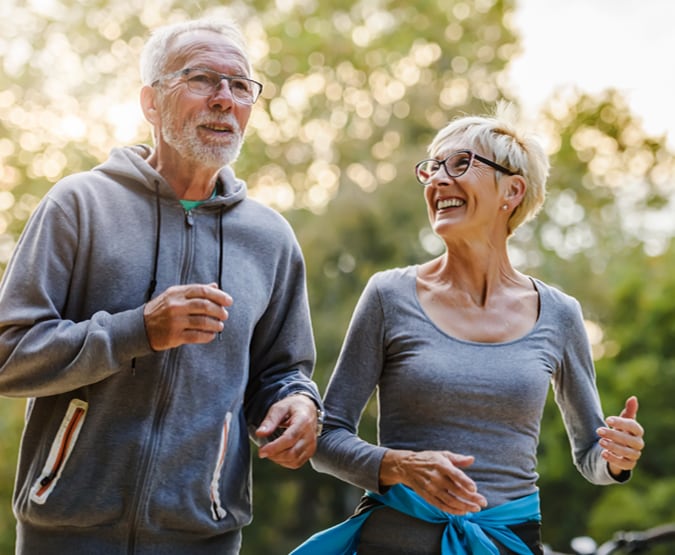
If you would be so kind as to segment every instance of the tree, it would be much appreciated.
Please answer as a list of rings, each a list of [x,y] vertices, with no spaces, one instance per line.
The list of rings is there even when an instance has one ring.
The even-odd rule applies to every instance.
[[[672,393],[672,357],[665,346],[673,326],[641,325],[641,320],[651,321],[658,312],[661,323],[668,321],[667,291],[672,289],[667,269],[672,263],[672,212],[673,154],[669,151],[664,137],[648,137],[617,91],[609,91],[594,97],[577,92],[563,91],[551,100],[543,121],[553,138],[552,170],[545,212],[516,238],[514,248],[538,276],[561,287],[581,301],[594,347],[599,388],[606,413],[618,414],[626,397],[636,392],[641,400],[640,420],[647,429],[648,446],[635,477],[626,485],[616,488],[596,488],[579,480],[570,463],[566,439],[556,409],[550,401],[545,414],[540,452],[541,485],[545,521],[557,525],[545,527],[548,541],[563,549],[572,537],[583,532],[608,540],[617,529],[654,525],[675,517],[671,511],[657,507],[655,500],[671,489],[665,467],[652,468],[650,445],[660,445],[660,435],[666,431],[664,416],[670,412],[665,401]],[[652,382],[645,377],[646,368],[659,369]],[[641,498],[640,504],[617,501]],[[655,342],[654,348],[645,352],[645,343]],[[659,299],[645,304],[644,295]],[[663,461],[672,461],[666,452]]]

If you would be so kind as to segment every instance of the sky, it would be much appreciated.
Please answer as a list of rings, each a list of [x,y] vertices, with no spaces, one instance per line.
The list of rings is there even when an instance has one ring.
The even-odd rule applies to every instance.
[[[675,146],[675,0],[517,0],[518,5],[514,23],[522,39],[523,54],[511,62],[511,79],[515,93],[528,111],[535,113],[543,101],[558,88],[573,86],[591,94],[611,87],[622,91],[634,113],[642,118],[645,130],[652,135],[668,135],[669,145]]]

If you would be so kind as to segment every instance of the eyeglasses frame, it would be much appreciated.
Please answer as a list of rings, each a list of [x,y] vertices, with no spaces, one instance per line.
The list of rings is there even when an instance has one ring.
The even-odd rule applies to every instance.
[[[435,162],[440,164],[448,176],[452,178],[456,178],[466,174],[473,165],[474,160],[477,160],[493,168],[510,176],[519,174],[509,169],[468,149],[463,149],[451,153],[444,160],[430,159],[425,159],[417,163],[415,167],[415,176],[419,183],[426,187],[431,184],[431,179],[426,183],[421,180],[419,176],[419,172],[418,168],[424,163],[429,162]],[[470,154],[470,161],[465,170],[461,173],[453,176],[448,170],[445,162],[454,156],[461,153]]]
[[[234,100],[241,104],[248,105],[254,105],[262,93],[263,88],[263,84],[253,79],[242,76],[233,76],[222,74],[212,69],[201,67],[189,67],[161,76],[152,83],[151,86],[155,87],[163,81],[186,76],[192,71],[202,71],[213,75],[219,78],[220,81],[225,80],[228,82],[228,88],[231,80],[243,80],[254,84],[258,88],[258,92],[255,96],[254,100],[249,104],[242,101],[232,94]],[[204,94],[188,89],[195,94],[202,96],[211,96],[208,94]],[[188,80],[183,80],[183,81],[189,89]]]

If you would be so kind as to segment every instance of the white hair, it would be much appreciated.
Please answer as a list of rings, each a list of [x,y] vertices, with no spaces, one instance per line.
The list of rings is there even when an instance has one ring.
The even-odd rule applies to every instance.
[[[249,75],[252,73],[250,61],[246,51],[246,43],[240,28],[232,21],[226,20],[204,19],[198,19],[167,25],[154,30],[144,47],[140,59],[140,70],[143,85],[151,85],[162,75],[166,68],[170,59],[171,51],[170,47],[172,42],[183,33],[197,31],[211,31],[219,34],[240,50],[246,62]]]

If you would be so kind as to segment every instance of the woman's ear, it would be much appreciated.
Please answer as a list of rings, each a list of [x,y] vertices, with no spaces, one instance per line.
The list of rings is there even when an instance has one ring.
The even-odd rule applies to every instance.
[[[159,125],[159,112],[156,104],[157,100],[156,95],[156,89],[150,86],[146,85],[141,88],[140,95],[140,103],[145,119],[154,126]]]
[[[519,175],[514,175],[512,176],[508,176],[504,182],[505,186],[503,197],[503,200],[507,202],[513,209],[521,203],[527,189],[527,185],[524,178]]]

